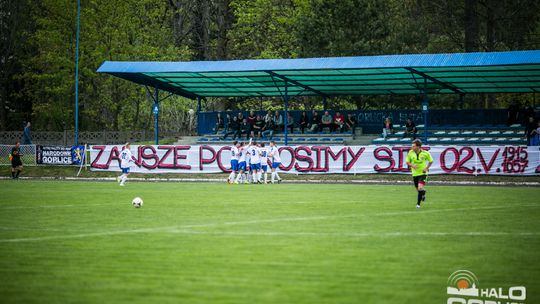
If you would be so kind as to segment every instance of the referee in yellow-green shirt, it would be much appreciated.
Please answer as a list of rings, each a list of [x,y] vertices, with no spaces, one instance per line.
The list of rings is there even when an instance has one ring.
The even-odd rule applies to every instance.
[[[429,169],[433,163],[433,159],[430,153],[426,151],[421,148],[422,144],[421,140],[415,139],[412,143],[412,149],[408,153],[406,161],[408,166],[412,167],[411,168],[414,184],[418,192],[418,196],[416,208],[420,208],[421,201],[425,201],[426,190],[424,189]]]

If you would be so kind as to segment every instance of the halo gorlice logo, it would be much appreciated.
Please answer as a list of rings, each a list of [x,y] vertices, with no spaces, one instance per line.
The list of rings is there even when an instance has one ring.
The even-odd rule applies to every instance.
[[[478,280],[476,276],[472,272],[465,270],[458,270],[451,274],[448,280],[447,294],[454,295],[467,296],[471,296],[478,297],[479,293],[478,286]]]
[[[525,304],[526,296],[526,288],[523,286],[516,286],[508,288],[479,288],[479,281],[475,274],[467,270],[458,270],[451,274],[448,279],[447,286],[447,294],[451,295],[448,299],[447,304]]]

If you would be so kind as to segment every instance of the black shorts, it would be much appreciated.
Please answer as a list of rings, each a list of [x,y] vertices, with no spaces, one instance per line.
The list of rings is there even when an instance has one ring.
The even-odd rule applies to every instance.
[[[424,185],[427,178],[427,175],[421,175],[419,176],[414,176],[413,178],[415,187],[418,188],[419,183],[420,181],[424,183]]]
[[[11,161],[12,168],[14,168],[22,166],[22,161],[18,160],[16,161]]]

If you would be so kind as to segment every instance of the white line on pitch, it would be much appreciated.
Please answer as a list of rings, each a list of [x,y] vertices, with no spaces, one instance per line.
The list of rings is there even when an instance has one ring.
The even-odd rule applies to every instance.
[[[376,216],[417,214],[419,215],[427,213],[446,212],[485,209],[498,209],[528,207],[540,207],[537,205],[506,205],[504,206],[494,206],[463,208],[452,208],[429,210],[417,210],[398,212],[390,212],[370,214],[326,216],[302,217],[280,218],[225,222],[215,223],[199,224],[159,227],[145,228],[129,230],[108,231],[91,233],[68,235],[58,235],[29,238],[0,239],[0,243],[53,240],[64,239],[71,239],[117,235],[136,233],[163,232],[194,228],[206,228],[222,226],[244,225],[281,222],[294,221],[303,221],[320,220],[340,218],[348,218]]]

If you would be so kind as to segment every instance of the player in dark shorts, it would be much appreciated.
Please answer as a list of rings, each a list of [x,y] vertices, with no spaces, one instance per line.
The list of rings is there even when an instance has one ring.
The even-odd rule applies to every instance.
[[[12,148],[10,156],[11,162],[11,167],[12,165],[11,171],[12,175],[12,179],[18,179],[19,175],[23,168],[23,165],[21,160],[20,147],[20,142],[17,142],[15,146]]]
[[[420,208],[421,201],[425,201],[426,192],[424,188],[426,182],[429,169],[433,162],[432,156],[429,152],[422,149],[422,143],[419,139],[415,139],[412,143],[412,148],[408,153],[406,162],[411,168],[411,170],[415,187],[417,190],[417,203],[416,208]]]

